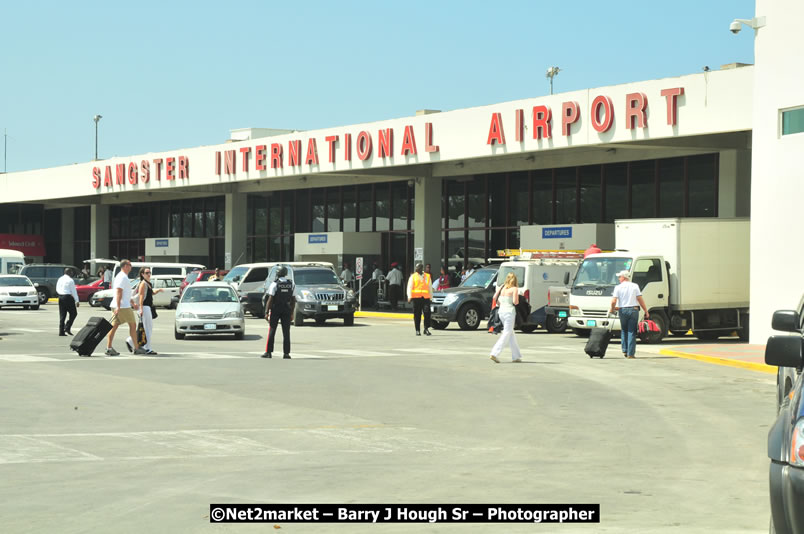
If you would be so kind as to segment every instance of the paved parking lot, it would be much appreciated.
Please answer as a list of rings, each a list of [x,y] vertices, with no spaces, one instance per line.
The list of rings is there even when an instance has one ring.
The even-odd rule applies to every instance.
[[[494,364],[487,359],[494,336],[452,329],[417,338],[409,321],[363,318],[352,328],[339,321],[293,329],[293,360],[258,358],[264,350],[266,322],[248,318],[245,339],[173,339],[173,311],[160,310],[155,326],[155,357],[128,355],[120,332],[114,344],[123,356],[80,358],[65,348],[69,339],[57,337],[57,306],[50,303],[38,311],[0,310],[0,403],[0,514],[5,532],[162,531],[238,531],[260,527],[208,524],[210,502],[447,503],[601,503],[600,525],[563,525],[561,532],[759,532],[768,529],[766,435],[774,416],[774,376],[659,355],[656,347],[640,347],[637,360],[622,360],[615,345],[606,360],[588,360],[579,337],[538,333],[518,336],[527,362]],[[283,532],[432,531],[488,532],[491,525],[325,525],[281,524]],[[559,531],[530,525],[493,526],[494,531]],[[93,315],[109,313],[81,305],[77,326]]]

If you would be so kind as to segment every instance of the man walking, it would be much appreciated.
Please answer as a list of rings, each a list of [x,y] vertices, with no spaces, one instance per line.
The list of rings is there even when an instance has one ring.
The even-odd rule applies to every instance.
[[[389,298],[392,310],[396,310],[397,308],[398,302],[402,295],[401,287],[403,278],[402,274],[396,262],[391,264],[392,268],[386,279],[387,279],[389,286]]]
[[[290,359],[291,344],[290,335],[290,325],[296,302],[294,294],[295,285],[287,276],[288,272],[286,266],[280,266],[277,271],[277,279],[271,283],[268,289],[269,298],[266,304],[266,314],[265,318],[269,323],[269,334],[265,353],[261,357],[266,358],[271,358],[275,343],[277,327],[281,320],[283,335],[283,359]]]
[[[145,350],[139,347],[136,333],[137,321],[136,316],[131,306],[131,281],[128,276],[132,268],[131,262],[125,259],[120,262],[120,271],[114,280],[113,284],[114,296],[111,305],[113,310],[112,328],[108,335],[107,348],[105,354],[108,356],[119,356],[120,353],[115,350],[112,346],[114,336],[118,328],[122,324],[128,324],[130,335],[134,349],[134,355],[146,354]]]
[[[417,263],[415,269],[409,280],[407,290],[408,301],[413,303],[414,313],[414,323],[417,337],[421,335],[420,328],[421,316],[424,311],[424,333],[427,337],[431,335],[429,329],[431,322],[430,316],[431,312],[430,306],[431,300],[431,288],[432,280],[428,273],[423,272],[423,264]]]
[[[58,295],[59,313],[59,336],[72,335],[71,328],[77,315],[76,309],[79,305],[78,295],[74,281],[72,277],[74,273],[71,268],[65,268],[63,276],[58,279],[56,287],[56,291]],[[65,324],[65,318],[69,313],[69,319]]]
[[[631,273],[625,269],[617,273],[620,284],[614,290],[609,312],[613,314],[619,302],[619,315],[621,330],[621,343],[623,356],[630,359],[635,359],[635,348],[640,306],[644,311],[645,319],[649,319],[650,315],[646,306],[638,285],[630,281]]]
[[[343,268],[341,274],[341,278],[345,285],[351,289],[353,289],[354,278],[354,274],[352,272],[349,268],[349,264],[347,262],[343,262]]]

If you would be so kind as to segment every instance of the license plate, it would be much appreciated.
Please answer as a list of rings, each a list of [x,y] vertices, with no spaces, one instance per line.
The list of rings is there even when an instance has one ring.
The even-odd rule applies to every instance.
[[[588,326],[589,326],[593,327],[596,326],[596,320],[588,320],[587,322]]]
[[[561,318],[563,318],[567,317],[567,312],[565,311],[560,311],[559,310],[558,315]]]
[[[336,305],[327,305],[327,310],[330,311],[338,311],[338,306]]]
[[[15,299],[15,302],[20,303],[24,302],[24,299]]]
[[[216,324],[208,323],[206,324],[204,324],[204,329],[207,330],[215,330],[217,329],[217,325]]]

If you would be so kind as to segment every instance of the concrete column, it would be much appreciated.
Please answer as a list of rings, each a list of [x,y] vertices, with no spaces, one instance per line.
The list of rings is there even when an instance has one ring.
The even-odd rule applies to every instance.
[[[88,258],[74,258],[74,240],[75,208],[61,208],[61,262],[70,265],[76,265],[76,260],[80,262]]]
[[[238,264],[244,262],[246,250],[247,214],[247,195],[244,193],[227,193],[225,196],[225,248],[224,252],[225,264],[225,268],[229,269]]]
[[[423,264],[431,263],[434,277],[438,275],[442,259],[441,241],[442,237],[442,179],[438,177],[422,177],[416,179],[415,188],[415,208],[413,225],[414,233],[414,248],[423,248]]]
[[[747,150],[738,150],[725,150],[720,152],[719,163],[718,217],[726,218],[750,216],[751,192],[751,152]]]
[[[110,207],[107,205],[91,205],[91,230],[90,255],[92,259],[99,258],[109,258],[109,240],[110,218]],[[82,260],[87,258],[80,258]]]

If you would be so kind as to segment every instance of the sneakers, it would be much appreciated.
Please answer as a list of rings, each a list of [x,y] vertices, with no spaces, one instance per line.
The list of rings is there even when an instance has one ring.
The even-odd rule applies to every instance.
[[[268,359],[272,358],[272,356],[270,352],[266,352],[260,357],[264,358],[268,358]]]
[[[134,350],[132,344],[127,340],[126,339],[125,343],[130,353],[134,352]]]
[[[520,358],[518,359],[513,359],[512,362],[515,363],[522,363],[523,360]]]
[[[416,331],[416,336],[421,336],[421,332],[420,331]]]
[[[151,350],[147,350],[146,353],[146,355],[155,356],[159,354],[155,351]]]
[[[105,355],[108,356],[118,356],[121,354],[112,347],[110,347],[105,351]]]
[[[284,354],[283,357],[283,359],[291,359],[291,358],[290,354]]]
[[[491,354],[490,358],[493,362],[498,363],[500,363],[498,358],[496,356],[492,355]]]
[[[132,352],[134,353],[132,354],[139,355],[143,355],[147,354],[147,351],[143,348],[138,348]]]
[[[428,330],[430,329],[425,329],[424,331],[424,335],[428,336],[432,335],[430,331]]]

